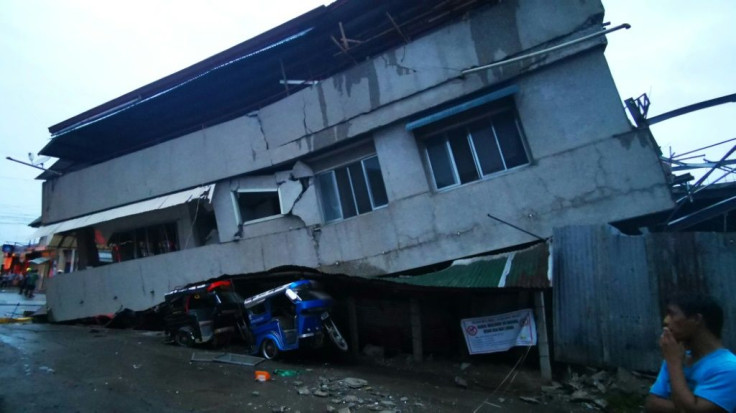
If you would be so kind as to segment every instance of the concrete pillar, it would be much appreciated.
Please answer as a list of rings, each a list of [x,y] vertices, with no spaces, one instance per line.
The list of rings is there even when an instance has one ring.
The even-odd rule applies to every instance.
[[[95,242],[95,235],[93,227],[85,227],[87,228],[82,228],[76,231],[78,255],[79,255],[79,270],[85,269],[88,267],[95,267],[99,266],[99,257]]]
[[[410,307],[410,315],[412,335],[412,344],[414,360],[419,362],[423,360],[422,332],[421,325],[421,307],[416,299],[411,299]]]
[[[358,356],[360,354],[358,329],[357,312],[356,302],[354,297],[350,297],[347,299],[349,323],[350,345],[351,351],[354,356]]]
[[[550,357],[548,336],[545,313],[544,291],[534,291],[534,309],[537,331],[537,343],[539,355],[540,368],[542,379],[546,381],[551,381],[552,377],[551,362]]]

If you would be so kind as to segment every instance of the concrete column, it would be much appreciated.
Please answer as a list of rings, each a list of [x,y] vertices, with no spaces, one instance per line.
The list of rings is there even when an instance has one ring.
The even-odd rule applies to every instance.
[[[351,351],[354,356],[358,356],[360,352],[359,343],[358,325],[357,316],[357,311],[356,302],[354,297],[349,297],[347,300],[348,310],[350,342]]]
[[[534,309],[537,331],[537,343],[539,355],[540,368],[542,379],[546,381],[551,381],[552,377],[551,364],[545,312],[544,291],[534,291]]]
[[[88,267],[97,267],[99,264],[99,258],[95,242],[95,235],[93,227],[85,227],[87,228],[82,228],[76,231],[78,255],[79,255],[79,270],[85,269]]]
[[[412,334],[412,344],[414,360],[419,362],[423,360],[422,332],[421,325],[421,307],[416,299],[411,299],[410,307],[410,315]]]

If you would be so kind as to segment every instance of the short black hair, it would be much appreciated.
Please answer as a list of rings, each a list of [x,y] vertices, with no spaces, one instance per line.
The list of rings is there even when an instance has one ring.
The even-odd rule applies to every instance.
[[[690,317],[700,313],[704,320],[706,328],[719,339],[721,338],[724,316],[723,309],[713,298],[708,295],[700,293],[684,292],[673,294],[668,301],[669,304],[675,305],[681,309],[685,316]]]

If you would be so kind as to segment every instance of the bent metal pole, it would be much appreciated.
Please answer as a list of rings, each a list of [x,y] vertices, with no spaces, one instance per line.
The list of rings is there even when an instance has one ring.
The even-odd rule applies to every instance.
[[[587,40],[596,37],[603,35],[622,29],[629,29],[631,26],[625,23],[618,26],[587,35],[558,45],[531,53],[501,61],[486,65],[461,71],[463,75],[479,71],[485,70],[504,65],[521,60],[552,52],[553,51],[567,47]]]

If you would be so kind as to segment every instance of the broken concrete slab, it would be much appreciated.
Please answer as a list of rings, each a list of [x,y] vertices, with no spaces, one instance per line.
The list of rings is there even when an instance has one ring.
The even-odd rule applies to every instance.
[[[301,161],[297,161],[292,169],[291,174],[295,179],[308,178],[314,176],[314,173],[310,167],[306,164]]]
[[[301,195],[303,190],[302,186],[300,182],[291,180],[288,180],[278,185],[282,206],[284,212],[291,211],[294,205],[297,200]]]

